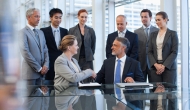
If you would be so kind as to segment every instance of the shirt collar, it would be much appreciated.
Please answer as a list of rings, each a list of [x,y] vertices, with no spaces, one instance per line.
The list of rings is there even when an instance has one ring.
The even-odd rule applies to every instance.
[[[27,25],[33,32],[33,28],[34,29],[36,28],[27,23]]]
[[[125,34],[127,30],[128,29],[123,30],[125,31],[121,31]],[[118,35],[120,33],[119,29],[118,31]]]
[[[51,27],[53,32],[58,30],[59,31],[60,31],[58,26],[58,28],[53,27],[51,23]]]
[[[143,29],[149,28],[150,30],[151,25],[151,24],[147,27],[143,25]]]
[[[125,54],[124,56],[120,58],[121,62],[123,62],[124,63],[127,57]],[[116,61],[119,59],[116,55]]]

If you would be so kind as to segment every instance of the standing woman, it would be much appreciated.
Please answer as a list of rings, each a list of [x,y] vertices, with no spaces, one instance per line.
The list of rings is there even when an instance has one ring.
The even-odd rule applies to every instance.
[[[178,52],[178,37],[176,31],[171,30],[167,28],[167,22],[169,21],[168,16],[165,12],[158,12],[156,15],[156,23],[159,28],[159,31],[156,31],[151,33],[148,47],[148,52],[149,68],[151,72],[150,75],[151,82],[164,82],[171,83],[176,85],[177,69],[177,64],[176,60]],[[175,107],[175,102],[171,102],[171,99],[168,104],[169,109],[173,110],[177,109]],[[174,104],[174,105],[169,105],[172,103]]]
[[[84,9],[82,9],[78,11],[78,15],[79,23],[75,26],[69,29],[69,34],[73,35],[77,37],[78,45],[79,46],[78,53],[75,55],[73,57],[78,60],[81,70],[89,69],[89,68],[93,70],[93,63],[95,50],[96,38],[94,30],[86,25],[85,24],[87,20],[88,12]],[[87,78],[89,79],[85,79],[84,82],[88,82],[92,81],[92,78]]]

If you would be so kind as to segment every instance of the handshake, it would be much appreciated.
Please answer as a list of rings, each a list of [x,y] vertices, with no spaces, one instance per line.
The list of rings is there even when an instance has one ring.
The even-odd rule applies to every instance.
[[[96,75],[95,71],[92,70],[92,69],[88,69],[86,70],[90,70],[92,74],[91,78],[92,77],[94,79],[95,79],[97,75]]]

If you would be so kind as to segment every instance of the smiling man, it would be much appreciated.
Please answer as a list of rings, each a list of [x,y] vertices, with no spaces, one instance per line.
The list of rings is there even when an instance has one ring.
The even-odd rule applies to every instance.
[[[111,48],[112,50],[112,55],[114,55],[117,57],[112,57],[108,59],[104,60],[103,64],[100,71],[97,74],[96,82],[106,84],[124,83],[124,82],[128,83],[132,83],[136,81],[141,82],[145,81],[144,80],[144,78],[142,72],[140,68],[140,63],[137,61],[127,56],[126,53],[128,50],[129,45],[130,47],[130,43],[127,38],[121,37],[116,37]]]
[[[50,16],[51,24],[50,26],[45,28],[41,28],[41,29],[44,33],[46,41],[47,46],[49,51],[48,50],[50,63],[50,68],[47,74],[46,75],[45,79],[48,80],[53,80],[55,75],[54,68],[54,63],[57,57],[63,53],[58,49],[58,48],[60,44],[61,39],[66,35],[68,34],[68,30],[60,27],[59,26],[62,20],[62,12],[61,10],[57,8],[54,8],[50,10],[49,14]]]
[[[153,32],[158,30],[159,29],[151,25],[152,14],[150,10],[146,9],[143,9],[140,14],[141,18],[141,23],[142,21],[143,26],[138,29],[135,30],[134,33],[138,34],[138,44],[139,46],[138,53],[139,57],[138,55],[138,60],[141,64],[141,68],[143,72],[145,80],[146,81],[147,79],[147,75],[148,77],[148,79],[150,79],[150,75],[147,74],[150,74],[150,72],[147,65],[147,53],[148,45],[149,35]]]

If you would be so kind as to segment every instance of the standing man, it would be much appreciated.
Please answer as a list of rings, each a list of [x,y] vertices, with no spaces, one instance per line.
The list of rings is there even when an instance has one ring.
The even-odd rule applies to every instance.
[[[116,20],[117,30],[119,30],[108,35],[106,47],[106,57],[108,58],[113,57],[111,48],[112,46],[112,44],[116,37],[124,37],[128,39],[130,43],[130,47],[128,47],[128,52],[126,53],[128,57],[130,57],[136,60],[137,60],[138,54],[138,38],[137,34],[135,34],[131,32],[126,29],[127,24],[126,17],[123,15],[118,15],[116,18]]]
[[[138,34],[138,41],[139,47],[138,56],[139,54],[138,59],[139,63],[140,61],[142,71],[143,71],[144,76],[145,80],[146,83],[147,79],[147,77],[148,75],[148,79],[150,80],[150,75],[149,77],[148,74],[150,74],[150,72],[147,65],[147,54],[148,46],[149,36],[152,32],[157,31],[158,31],[158,28],[155,27],[150,24],[152,18],[152,14],[150,10],[146,9],[143,9],[140,14],[141,18],[141,19],[143,26],[133,32],[137,34]]]
[[[28,22],[27,26],[20,31],[21,36],[22,38],[20,41],[20,50],[23,57],[22,68],[22,78],[26,80],[29,85],[38,85],[42,84],[42,79],[43,79],[45,74],[47,73],[49,65],[49,59],[48,50],[46,44],[46,43],[43,32],[41,30],[37,29],[36,28],[40,20],[40,14],[39,10],[35,8],[32,8],[28,10],[27,9],[26,16]]]
[[[57,57],[62,54],[62,50],[61,52],[58,48],[60,44],[60,42],[64,36],[68,34],[68,30],[60,27],[59,26],[62,20],[62,11],[58,8],[54,8],[50,10],[49,14],[51,22],[51,25],[50,26],[45,28],[41,28],[41,29],[44,33],[46,41],[46,42],[48,49],[50,64],[50,68],[46,75],[46,80],[54,80],[55,73],[54,70],[54,63]]]

